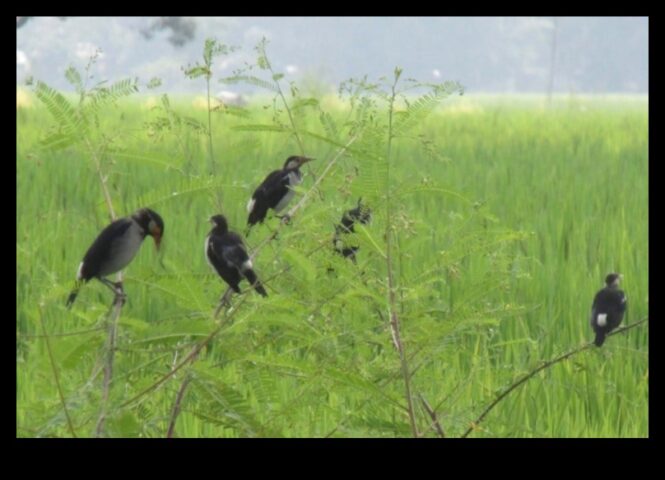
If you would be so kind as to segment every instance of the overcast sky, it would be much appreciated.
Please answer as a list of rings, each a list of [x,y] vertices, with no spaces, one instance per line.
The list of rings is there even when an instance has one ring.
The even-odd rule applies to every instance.
[[[269,41],[268,53],[275,67],[293,79],[316,79],[335,85],[350,77],[390,75],[396,65],[403,67],[406,75],[424,81],[458,80],[468,92],[545,92],[548,85],[553,43],[556,34],[556,49],[554,57],[554,91],[569,93],[606,93],[611,92],[648,93],[648,18],[642,17],[454,17],[185,17],[176,21],[183,29],[179,37],[170,29],[158,30],[159,17],[32,17],[17,29],[17,83],[22,83],[28,74],[59,88],[71,89],[64,79],[64,71],[71,64],[83,68],[91,54],[99,47],[103,52],[98,62],[97,78],[113,80],[137,76],[145,83],[152,77],[161,77],[163,84],[158,91],[179,92],[202,92],[202,82],[185,79],[181,67],[200,59],[204,38],[212,37],[241,49],[216,61],[215,76],[220,77],[255,59],[254,45],[265,36]],[[216,90],[229,89],[217,83]]]

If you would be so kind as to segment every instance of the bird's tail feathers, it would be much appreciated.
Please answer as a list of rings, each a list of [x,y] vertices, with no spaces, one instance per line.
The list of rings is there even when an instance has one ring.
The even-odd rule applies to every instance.
[[[260,282],[254,271],[250,268],[246,268],[243,272],[244,275],[257,292],[264,297],[267,297],[268,295],[265,289]]]
[[[596,336],[594,342],[594,343],[597,347],[601,347],[603,344],[605,340],[606,336],[604,332],[600,331],[598,331],[597,333],[596,331]]]
[[[67,300],[66,305],[67,308],[71,308],[71,307],[75,300],[78,294],[80,289],[84,282],[83,280],[77,279],[75,282],[74,287]]]

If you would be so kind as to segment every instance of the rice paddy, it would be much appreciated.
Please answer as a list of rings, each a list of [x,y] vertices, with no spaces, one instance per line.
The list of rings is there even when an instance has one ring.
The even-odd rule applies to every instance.
[[[155,209],[166,220],[162,254],[157,254],[148,240],[124,274],[128,299],[119,318],[104,435],[112,437],[163,437],[167,434],[179,392],[183,393],[173,430],[178,437],[412,437],[399,355],[393,346],[386,299],[385,240],[385,198],[372,180],[373,165],[354,152],[342,155],[288,226],[272,218],[252,231],[247,243],[253,248],[278,228],[278,237],[261,249],[253,264],[270,291],[265,300],[245,286],[222,321],[212,316],[225,287],[205,262],[202,249],[210,215],[224,212],[233,231],[244,232],[247,200],[260,181],[299,148],[293,137],[275,132],[233,128],[247,123],[270,123],[270,113],[256,100],[243,115],[214,114],[212,135],[215,173],[211,177],[207,137],[196,125],[206,125],[207,113],[199,98],[172,101],[171,109],[192,122],[164,122],[159,98],[137,97],[103,109],[94,143],[103,146],[102,168],[116,212],[126,216],[142,205]],[[624,326],[648,317],[648,102],[646,97],[555,97],[551,106],[538,96],[467,96],[448,100],[411,131],[412,137],[394,141],[390,163],[395,241],[393,249],[400,322],[419,436],[460,437],[503,389],[542,362],[594,339],[588,320],[592,298],[608,272],[621,271],[629,304]],[[102,376],[107,342],[106,314],[112,299],[109,290],[95,280],[84,287],[71,311],[64,306],[85,250],[110,219],[93,158],[82,143],[58,151],[39,148],[54,121],[48,111],[27,92],[17,93],[17,437],[94,437],[103,402]],[[643,325],[609,338],[602,349],[589,349],[541,372],[506,397],[473,430],[469,437],[648,437],[648,327]],[[360,247],[357,266],[332,252],[333,227],[360,196],[371,202],[373,221],[353,237]],[[302,198],[339,149],[313,137],[303,137],[305,151],[314,159],[295,200]],[[215,335],[195,359],[156,385],[214,331]],[[317,114],[302,115],[298,125],[304,130],[321,130]],[[344,106],[325,98],[335,120],[345,117]],[[436,413],[438,432],[428,408]]]

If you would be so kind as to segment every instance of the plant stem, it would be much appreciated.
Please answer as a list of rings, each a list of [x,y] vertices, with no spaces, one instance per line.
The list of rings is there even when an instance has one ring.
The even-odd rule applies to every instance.
[[[107,405],[113,373],[113,368],[115,349],[115,342],[117,331],[117,325],[118,321],[124,301],[124,297],[116,294],[112,305],[111,316],[107,319],[109,331],[107,341],[107,346],[104,370],[101,411],[96,425],[95,434],[98,437],[102,435],[106,416]],[[103,194],[113,221],[117,218],[108,189],[105,178],[101,169],[101,162],[96,151],[92,146],[88,138],[85,138],[86,145],[94,161],[101,184]],[[121,270],[117,277],[117,282],[122,283],[124,277]]]
[[[50,342],[50,339],[45,326],[42,309],[40,304],[39,309],[39,318],[45,340],[50,361],[59,396],[66,418],[69,430],[73,438],[77,438],[66,404],[64,396],[59,379],[58,371],[54,359]]]
[[[182,400],[183,400],[187,387],[191,381],[191,375],[187,373],[177,393],[168,428],[166,438],[173,438],[174,431],[176,420],[180,412]]]
[[[206,74],[207,102],[208,126],[208,135],[209,153],[211,169],[211,173],[214,178],[217,174],[216,169],[216,164],[214,158],[213,146],[212,133],[211,106],[210,91],[210,76]],[[222,211],[222,204],[221,189],[215,189],[215,198],[217,202],[216,206],[218,211]]]
[[[293,132],[295,136],[300,149],[301,155],[305,155],[304,146],[298,133],[292,113],[288,103],[284,95],[280,85],[279,80],[273,80],[277,88],[278,93],[287,112],[291,125]],[[270,63],[268,61],[268,68],[272,75],[274,79],[274,72]]]
[[[422,406],[425,409],[432,420],[432,424],[436,430],[440,438],[445,438],[445,434],[441,426],[435,411],[430,405],[422,394],[419,394]]]
[[[392,219],[390,173],[390,164],[392,147],[393,131],[393,120],[394,104],[397,92],[396,87],[399,77],[396,70],[395,80],[391,88],[391,95],[389,105],[388,141],[386,157],[387,170],[386,179],[386,228],[385,232],[386,244],[386,261],[388,280],[388,295],[390,326],[394,344],[399,353],[401,369],[405,387],[405,393],[407,402],[409,418],[413,436],[418,438],[418,432],[416,422],[410,383],[410,377],[408,363],[406,359],[404,346],[401,340],[399,320],[397,313],[397,304],[395,290],[395,285],[392,262]]]
[[[112,307],[110,316],[107,320],[109,328],[106,349],[106,356],[104,366],[104,372],[102,398],[102,408],[96,426],[95,434],[98,438],[102,436],[106,417],[108,400],[110,391],[110,387],[113,376],[113,369],[115,350],[115,344],[117,336],[117,321],[120,315],[121,310],[124,303],[124,298],[121,294],[116,294]]]
[[[213,176],[216,175],[215,160],[214,162],[213,149],[211,119],[210,91],[210,80],[209,75],[206,75],[207,99],[208,128],[209,151],[209,155],[211,167],[211,172]]]

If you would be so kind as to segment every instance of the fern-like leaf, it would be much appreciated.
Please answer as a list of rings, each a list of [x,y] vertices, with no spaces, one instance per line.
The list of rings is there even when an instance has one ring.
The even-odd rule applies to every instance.
[[[415,125],[423,121],[427,115],[431,113],[442,100],[457,91],[461,91],[461,86],[456,82],[445,82],[441,85],[432,85],[433,91],[423,95],[414,102],[408,105],[407,110],[395,112],[395,122],[393,128],[393,132],[394,136],[399,136],[404,134]]]
[[[220,82],[227,84],[231,84],[246,83],[252,85],[277,93],[279,91],[274,84],[270,82],[266,81],[254,76],[244,75],[237,75],[235,76],[227,77],[220,79]]]
[[[67,135],[72,135],[81,130],[86,126],[83,120],[84,116],[78,115],[76,111],[63,95],[43,82],[38,81],[35,88],[35,95],[45,106],[54,119],[58,124],[61,132]]]

